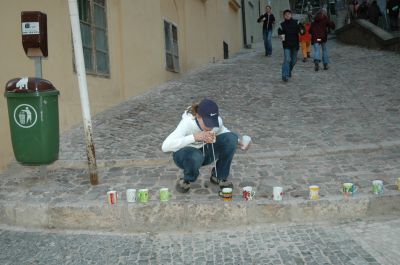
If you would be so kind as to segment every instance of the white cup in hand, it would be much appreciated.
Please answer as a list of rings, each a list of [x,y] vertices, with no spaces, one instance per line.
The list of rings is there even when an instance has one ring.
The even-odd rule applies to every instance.
[[[216,133],[213,131],[212,130],[213,139],[212,143],[215,143],[216,141]]]
[[[281,40],[284,41],[285,41],[285,34],[281,34],[283,35],[280,35]]]
[[[241,143],[241,147],[239,147],[243,150],[247,150],[248,149],[251,142],[251,137],[246,135],[243,135],[240,142]]]

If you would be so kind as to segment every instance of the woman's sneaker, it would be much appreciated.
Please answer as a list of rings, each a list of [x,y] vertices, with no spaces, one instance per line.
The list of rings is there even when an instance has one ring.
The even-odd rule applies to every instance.
[[[218,179],[215,175],[215,168],[212,168],[210,179],[210,181],[212,184],[219,185],[220,189],[228,187],[231,188],[233,188],[233,183],[231,182],[226,180],[222,180]]]
[[[181,178],[182,179],[177,180],[176,187],[175,186],[176,190],[177,191],[181,193],[187,193],[190,189],[190,182],[187,181]]]

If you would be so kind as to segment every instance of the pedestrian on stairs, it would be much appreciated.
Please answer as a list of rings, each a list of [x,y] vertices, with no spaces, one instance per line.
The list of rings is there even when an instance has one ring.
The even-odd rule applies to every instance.
[[[263,37],[265,49],[265,56],[271,56],[272,54],[272,35],[273,27],[275,23],[275,18],[272,12],[271,6],[267,5],[265,8],[265,13],[258,18],[257,21],[258,23],[263,22]]]
[[[299,48],[299,36],[301,29],[298,21],[292,18],[292,11],[288,9],[283,12],[284,20],[280,25],[280,28],[278,29],[278,33],[282,41],[283,48],[284,52],[284,60],[282,66],[282,81],[287,82],[292,75],[292,71],[297,61],[297,55]]]
[[[321,48],[322,50],[322,59],[324,70],[328,70],[329,58],[327,45],[328,33],[328,29],[335,29],[335,24],[328,17],[325,9],[320,9],[315,16],[315,18],[311,25],[310,30],[311,36],[312,36],[311,40],[313,47],[314,54],[313,56],[315,65],[313,70],[318,71],[319,69],[319,64],[321,61]]]

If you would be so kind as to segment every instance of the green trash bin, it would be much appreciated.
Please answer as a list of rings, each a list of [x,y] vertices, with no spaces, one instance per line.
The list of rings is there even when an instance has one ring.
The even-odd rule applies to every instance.
[[[7,82],[4,95],[7,99],[10,129],[13,149],[16,160],[21,163],[29,165],[44,165],[49,164],[58,159],[59,149],[59,125],[58,102],[59,91],[47,80],[39,78],[16,78]]]

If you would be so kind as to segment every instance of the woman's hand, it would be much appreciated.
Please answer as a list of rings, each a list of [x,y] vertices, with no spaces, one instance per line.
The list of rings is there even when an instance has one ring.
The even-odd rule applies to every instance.
[[[215,132],[211,131],[202,131],[194,135],[195,141],[201,142],[200,141],[208,143],[214,143],[216,139],[216,135]]]

